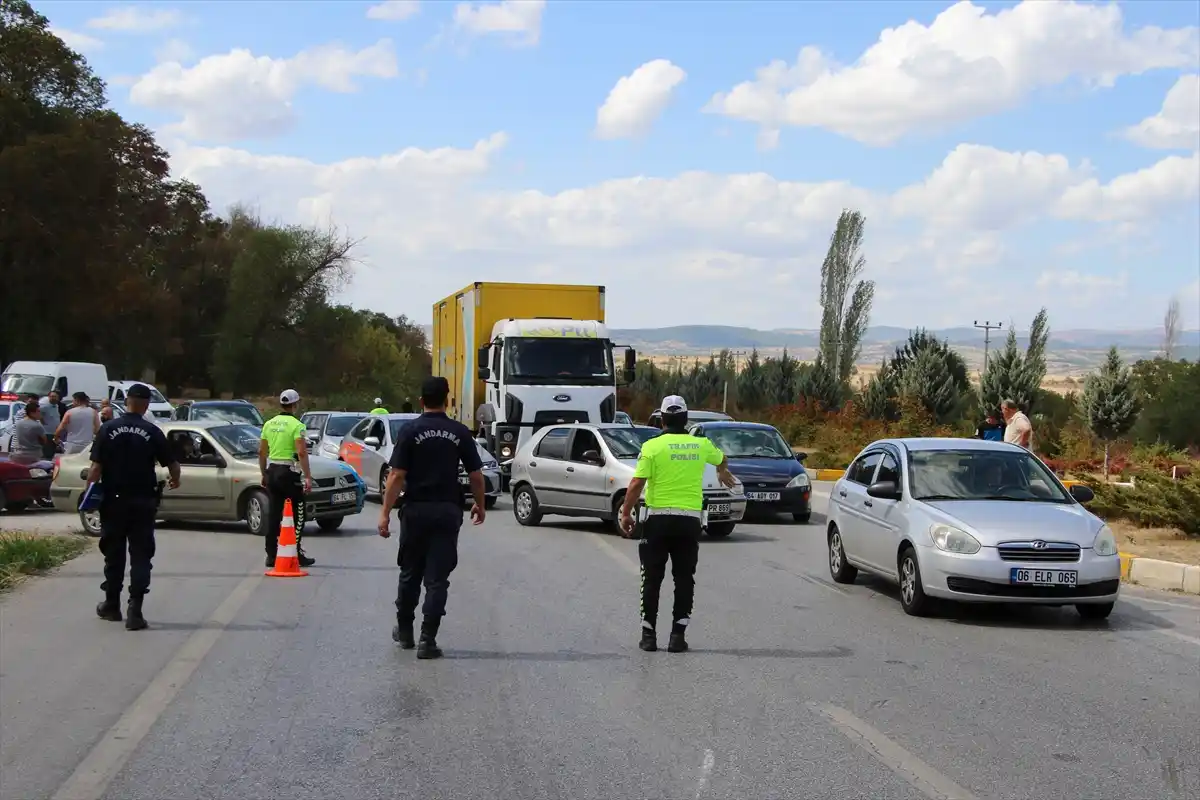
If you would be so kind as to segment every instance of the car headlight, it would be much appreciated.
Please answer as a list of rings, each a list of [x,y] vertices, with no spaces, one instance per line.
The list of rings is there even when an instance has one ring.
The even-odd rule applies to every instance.
[[[791,480],[787,485],[787,488],[806,488],[810,487],[810,480],[806,472],[802,472]]]
[[[1092,547],[1095,554],[1099,556],[1113,556],[1118,554],[1118,546],[1111,528],[1107,525],[1103,525],[1098,532],[1094,540]]]
[[[948,552],[968,555],[978,553],[981,548],[980,543],[971,535],[957,528],[943,524],[934,524],[930,530],[930,535],[938,549]]]
[[[744,484],[740,480],[735,477],[735,482],[733,486],[730,490],[732,494],[737,495],[744,495]]]
[[[38,478],[38,479],[47,477],[49,473],[46,470],[38,468],[30,468],[29,473],[31,478]]]
[[[330,442],[323,442],[320,448],[320,452],[332,455],[337,455],[339,451],[339,447],[337,444]]]

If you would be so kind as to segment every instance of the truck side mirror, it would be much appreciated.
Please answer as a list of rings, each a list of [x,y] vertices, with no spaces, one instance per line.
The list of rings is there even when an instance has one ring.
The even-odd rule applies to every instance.
[[[488,380],[490,377],[490,369],[489,365],[490,357],[490,346],[486,345],[479,349],[477,356],[477,377],[481,380]]]
[[[636,351],[632,348],[627,348],[625,352],[624,365],[627,372],[635,372],[636,370],[637,356]]]

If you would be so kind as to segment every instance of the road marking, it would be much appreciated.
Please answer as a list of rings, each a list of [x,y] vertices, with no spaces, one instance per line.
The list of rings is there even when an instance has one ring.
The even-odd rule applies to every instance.
[[[902,748],[884,734],[845,709],[831,705],[810,704],[810,708],[825,717],[832,725],[931,800],[978,800],[970,792],[959,786],[950,779]]]
[[[812,585],[831,591],[843,596],[848,594],[845,590],[814,577],[801,572],[793,573],[801,579]]]
[[[1153,629],[1153,632],[1163,635],[1168,636],[1193,645],[1200,646],[1200,638],[1193,637],[1167,630]]]
[[[1145,602],[1154,604],[1186,609],[1200,613],[1200,604],[1183,603],[1166,601],[1135,595],[1122,594],[1120,599],[1126,601],[1135,602]]]
[[[618,548],[613,544],[602,534],[590,534],[592,541],[609,554],[623,566],[634,574],[640,574],[640,564],[626,553]]]
[[[700,800],[701,797],[708,784],[715,762],[714,752],[710,749],[706,749],[703,761],[700,767],[695,796],[696,800]]]
[[[217,608],[202,627],[193,633],[170,661],[112,727],[103,736],[53,796],[51,800],[100,800],[108,787],[158,719],[190,679],[207,654],[253,593],[263,579],[262,571],[257,571],[242,580]]]

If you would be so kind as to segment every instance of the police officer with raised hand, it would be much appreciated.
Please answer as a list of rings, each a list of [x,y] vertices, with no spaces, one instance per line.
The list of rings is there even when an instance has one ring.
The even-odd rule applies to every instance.
[[[641,605],[642,625],[640,648],[645,651],[657,651],[656,625],[661,585],[669,559],[674,583],[673,622],[667,648],[669,652],[685,652],[688,648],[685,635],[692,611],[699,543],[703,525],[703,482],[706,465],[716,465],[721,483],[727,487],[735,486],[736,480],[728,470],[725,455],[708,438],[692,436],[687,431],[687,405],[682,397],[671,395],[662,400],[663,433],[647,441],[643,446],[621,510],[621,527],[625,538],[631,538],[636,526],[633,513],[644,493],[646,509],[639,549],[642,577]]]
[[[169,469],[169,487],[176,490],[180,482],[180,468],[160,427],[144,418],[152,394],[148,386],[136,383],[127,391],[126,412],[100,426],[91,449],[91,465],[88,477],[89,484],[102,483],[103,497],[99,510],[102,531],[99,546],[104,558],[104,600],[95,609],[102,620],[121,621],[120,601],[128,547],[130,567],[128,608],[125,620],[127,630],[140,630],[148,627],[143,612],[143,597],[148,594],[155,546],[155,518],[161,495],[155,464],[159,464]]]
[[[405,425],[393,450],[378,526],[379,536],[389,538],[389,511],[404,492],[398,560],[400,572],[396,604],[397,622],[392,638],[407,650],[416,646],[418,659],[440,658],[443,654],[435,640],[445,611],[450,575],[458,564],[457,542],[463,520],[459,474],[460,462],[468,474],[474,504],[470,511],[473,523],[480,526],[485,520],[483,467],[471,430],[445,414],[450,385],[443,376],[426,379],[421,390],[422,416]],[[422,624],[419,643],[414,642],[414,619],[423,581],[425,589]]]
[[[268,491],[270,516],[266,531],[266,566],[271,567],[275,563],[285,501],[291,499],[297,546],[298,561],[302,567],[312,566],[316,561],[305,554],[301,547],[306,493],[312,492],[312,479],[306,439],[306,426],[295,415],[301,398],[295,389],[287,389],[278,396],[282,411],[263,425],[259,451],[259,463],[263,487]]]

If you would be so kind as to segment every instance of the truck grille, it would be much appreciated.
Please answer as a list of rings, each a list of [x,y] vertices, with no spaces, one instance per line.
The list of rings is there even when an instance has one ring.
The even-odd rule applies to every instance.
[[[1058,563],[1079,562],[1081,553],[1081,549],[1078,545],[1069,543],[1036,541],[1034,542],[1012,542],[1000,544],[997,549],[1001,559],[1007,561],[1042,563]]]

